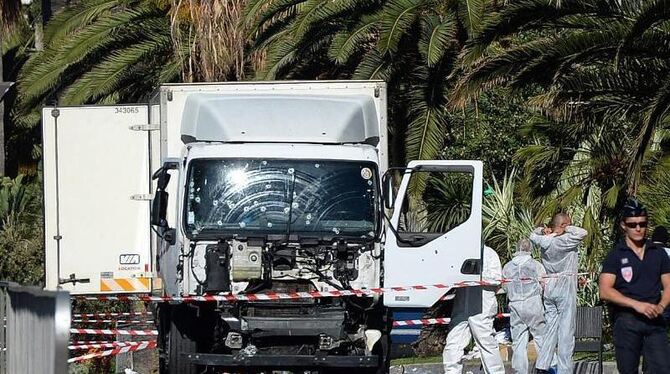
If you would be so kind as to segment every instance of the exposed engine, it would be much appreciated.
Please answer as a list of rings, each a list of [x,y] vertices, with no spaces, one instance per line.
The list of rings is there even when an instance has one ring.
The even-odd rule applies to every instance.
[[[191,244],[191,277],[197,284],[194,290],[196,294],[210,294],[230,292],[252,294],[268,292],[289,293],[341,290],[360,287],[361,273],[370,273],[369,279],[379,278],[375,275],[374,244],[348,243],[340,241],[325,245],[317,242],[297,245],[287,244],[267,243],[262,240],[235,240],[231,239],[209,244]],[[324,351],[330,354],[369,354],[383,327],[384,317],[377,315],[371,318],[380,303],[380,299],[369,297],[325,298],[296,298],[272,301],[240,302],[233,304],[221,303],[211,312],[216,324],[213,349],[223,352],[242,349],[252,349],[270,354],[314,354],[318,351]],[[362,287],[374,287],[373,282]],[[375,321],[373,326],[369,321]]]

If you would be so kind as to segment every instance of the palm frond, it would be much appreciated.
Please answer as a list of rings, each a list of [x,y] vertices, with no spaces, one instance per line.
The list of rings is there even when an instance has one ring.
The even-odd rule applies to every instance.
[[[61,96],[61,105],[76,105],[94,101],[98,98],[108,95],[119,89],[131,67],[139,63],[148,57],[164,54],[166,50],[170,51],[171,45],[171,41],[167,35],[162,41],[152,40],[147,40],[138,44],[122,49],[113,52],[108,56],[103,59],[90,70],[84,74],[66,89]]]
[[[421,6],[425,4],[422,0],[389,0],[382,9],[381,18],[380,37],[378,45],[379,50],[382,54],[389,53],[394,53],[397,49],[403,35],[409,30],[416,20]]]
[[[344,64],[358,51],[365,47],[365,44],[371,41],[376,37],[379,25],[379,20],[377,15],[371,15],[362,18],[360,22],[351,29],[338,32],[334,37],[328,53],[331,59],[340,64]]]
[[[479,31],[482,25],[487,2],[483,0],[458,0],[458,7],[459,17],[463,22],[467,31],[470,36],[476,35]]]
[[[57,13],[49,22],[48,26],[44,31],[44,39],[46,44],[50,44],[57,43],[70,34],[81,29],[82,26],[91,24],[95,19],[106,14],[115,8],[123,6],[122,0],[88,0],[66,8],[61,12]]]
[[[433,67],[440,61],[447,51],[455,46],[458,29],[456,19],[452,16],[448,17],[443,21],[438,15],[433,14],[422,17],[421,22],[421,36],[419,42],[419,50],[429,67]]]
[[[353,75],[353,79],[363,80],[372,79],[376,79],[387,80],[391,77],[394,70],[392,62],[382,56],[377,50],[373,48],[364,55],[361,61],[358,65]]]
[[[642,128],[637,139],[630,167],[629,174],[631,178],[629,181],[629,188],[630,192],[634,193],[639,185],[640,181],[643,163],[645,159],[645,155],[653,138],[655,132],[659,125],[668,114],[670,107],[670,75],[665,77],[665,81],[655,95],[644,117]]]
[[[627,35],[623,39],[621,42],[622,47],[624,48],[631,45],[633,41],[641,36],[648,30],[658,23],[666,21],[670,18],[670,1],[666,0],[653,0],[644,3],[643,8],[637,16]]]

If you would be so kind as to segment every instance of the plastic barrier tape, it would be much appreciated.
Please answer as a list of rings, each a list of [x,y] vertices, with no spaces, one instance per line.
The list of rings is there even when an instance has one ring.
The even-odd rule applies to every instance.
[[[153,320],[106,320],[86,319],[76,319],[71,321],[74,323],[89,323],[93,324],[100,323],[113,323],[140,324],[144,324],[153,323]]]
[[[141,344],[132,346],[120,347],[105,351],[92,353],[68,359],[68,363],[78,362],[95,358],[110,356],[114,356],[119,354],[138,351],[146,349],[154,349],[157,345],[156,341],[148,341],[146,342],[142,342]]]
[[[158,335],[158,330],[130,330],[108,329],[85,329],[71,328],[70,331],[71,334],[80,334],[103,335],[122,335],[145,336],[152,336]]]
[[[129,341],[127,342],[109,342],[103,343],[87,344],[69,345],[68,348],[70,350],[86,350],[106,348],[113,348],[140,345],[145,342],[138,341],[138,342]]]
[[[405,320],[393,321],[393,327],[412,326],[442,325],[447,325],[451,322],[451,318],[431,318],[429,319]],[[496,318],[500,319],[509,317],[509,313],[501,313],[497,315],[496,314]]]
[[[108,313],[99,313],[77,314],[73,314],[72,318],[79,318],[83,319],[94,318],[106,318],[117,317],[140,316],[148,316],[152,315],[152,312],[147,311],[145,312],[130,312]]]
[[[506,279],[456,282],[452,284],[444,284],[422,285],[391,287],[326,291],[297,292],[279,293],[270,291],[265,293],[249,294],[234,294],[230,293],[217,295],[189,296],[178,297],[174,296],[125,295],[119,295],[75,296],[79,299],[87,300],[128,301],[161,302],[179,302],[183,303],[194,302],[223,302],[250,301],[318,298],[354,296],[359,297],[367,297],[375,295],[380,295],[387,292],[402,292],[435,289],[450,290],[448,289],[476,286],[497,286],[514,281],[535,281],[539,279],[526,278]],[[547,279],[565,277],[582,276],[590,273],[577,273],[572,274],[548,275],[540,279]]]

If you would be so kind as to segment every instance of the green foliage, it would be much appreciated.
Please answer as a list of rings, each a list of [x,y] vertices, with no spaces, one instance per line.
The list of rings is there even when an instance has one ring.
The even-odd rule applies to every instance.
[[[57,14],[45,29],[45,50],[33,54],[23,68],[18,80],[19,102],[14,112],[17,124],[26,127],[34,127],[39,120],[40,107],[55,100],[61,105],[73,105],[89,103],[115,103],[121,101],[137,101],[146,97],[158,84],[178,78],[180,71],[180,61],[173,48],[168,10],[152,0],[85,0]]]
[[[482,210],[484,225],[483,236],[487,244],[493,248],[501,257],[503,263],[510,259],[515,251],[516,243],[523,238],[527,238],[536,225],[534,225],[534,212],[523,205],[516,192],[517,188],[517,172],[513,170],[505,175],[501,183],[494,177],[493,184],[493,194],[484,198]]]
[[[427,183],[427,187],[424,193],[425,209],[425,218],[429,232],[447,232],[466,221],[471,214],[472,178],[472,174],[452,174],[445,175],[441,178],[433,178]]]
[[[641,187],[639,197],[642,203],[651,208],[649,212],[652,223],[656,226],[664,226],[670,229],[670,157],[666,156],[652,172],[646,182]]]
[[[503,89],[498,89],[482,94],[474,105],[467,108],[462,111],[453,111],[449,113],[451,126],[447,135],[447,144],[441,153],[440,158],[445,159],[476,159],[483,160],[485,164],[485,179],[492,182],[492,176],[500,180],[509,172],[517,166],[514,160],[515,153],[531,142],[532,138],[522,131],[526,127],[535,120],[535,115],[525,105],[522,97]]]
[[[573,0],[560,2],[560,6],[540,0],[526,0],[508,6],[493,14],[480,33],[470,40],[464,54],[473,64],[459,82],[452,101],[463,104],[470,98],[477,97],[482,90],[501,85],[517,89],[531,88],[538,89],[538,94],[528,102],[544,112],[554,121],[582,125],[578,131],[573,131],[573,139],[585,138],[590,142],[604,132],[613,132],[624,140],[615,145],[620,159],[611,165],[617,169],[613,178],[619,191],[635,194],[641,182],[647,152],[657,131],[667,126],[664,119],[670,106],[670,66],[668,60],[670,29],[661,26],[668,20],[668,11],[657,11],[669,5],[667,0],[632,1],[613,2],[597,0]],[[611,192],[610,199],[614,194],[610,185],[601,190]],[[620,169],[623,173],[623,181],[618,174]]]
[[[245,20],[254,32],[250,35],[254,48],[268,52],[266,66],[256,75],[262,79],[351,79],[384,79],[389,86],[392,159],[392,164],[405,164],[408,160],[437,158],[445,145],[448,130],[452,125],[446,109],[448,92],[460,68],[456,61],[466,38],[478,29],[492,3],[485,0],[460,0],[446,3],[429,0],[388,0],[370,1],[350,0],[328,1],[296,0],[285,1],[255,0],[247,4]],[[420,193],[426,185],[420,181],[412,185],[413,193]]]
[[[27,183],[22,175],[15,179],[3,178],[0,187],[0,279],[12,281],[22,284],[39,285],[43,283],[44,244],[41,210],[41,194],[38,181]]]

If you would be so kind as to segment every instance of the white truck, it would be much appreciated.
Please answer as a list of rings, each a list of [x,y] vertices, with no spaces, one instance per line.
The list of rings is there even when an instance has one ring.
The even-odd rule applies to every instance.
[[[407,168],[389,169],[386,88],[382,81],[299,81],[184,84],[163,84],[147,104],[103,106],[47,107],[43,111],[46,288],[65,288],[73,294],[150,294],[167,296],[287,293],[441,284],[480,279],[481,239],[482,163],[478,161],[412,161]],[[299,297],[293,299],[226,302],[157,303],[161,373],[192,373],[225,368],[234,371],[289,371],[383,373],[389,369],[390,308],[429,307],[444,297],[445,289],[428,287],[424,290],[385,292],[383,296]],[[466,182],[468,212],[448,227],[431,222],[432,206],[410,201],[409,186],[424,184],[427,191],[455,176]],[[398,186],[389,175],[404,177]]]

